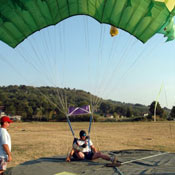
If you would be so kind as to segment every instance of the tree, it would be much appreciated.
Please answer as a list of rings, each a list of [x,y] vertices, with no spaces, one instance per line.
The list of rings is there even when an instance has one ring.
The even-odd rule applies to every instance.
[[[130,118],[128,117],[132,117],[132,111],[131,107],[129,107],[127,108],[126,117]]]
[[[119,115],[122,116],[126,116],[127,110],[125,106],[121,107],[123,106],[116,106],[114,111]]]
[[[171,110],[170,115],[172,119],[175,119],[175,106],[173,106]]]
[[[110,105],[107,103],[102,102],[100,106],[100,112],[101,110],[103,114],[108,114],[110,110]]]
[[[160,102],[157,102],[156,111],[156,115],[160,116],[161,118],[163,115],[164,111],[161,107],[159,103]],[[149,107],[150,114],[153,116],[154,114],[156,102],[154,100]]]

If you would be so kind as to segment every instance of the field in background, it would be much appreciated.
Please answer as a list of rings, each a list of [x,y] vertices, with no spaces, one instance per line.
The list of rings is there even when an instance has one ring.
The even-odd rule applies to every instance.
[[[91,138],[94,144],[100,151],[107,150],[111,150],[136,149],[140,149],[159,150],[164,151],[175,152],[175,122],[155,122],[119,123],[92,123]],[[12,167],[24,162],[30,160],[36,159],[42,157],[46,157],[62,155],[67,155],[68,151],[70,151],[73,139],[67,123],[51,122],[53,123],[32,122],[30,123],[13,123],[8,130],[11,136],[12,140],[12,151],[13,161],[9,163],[8,167]],[[71,123],[77,137],[81,129],[88,130],[89,123],[82,122],[80,123]]]

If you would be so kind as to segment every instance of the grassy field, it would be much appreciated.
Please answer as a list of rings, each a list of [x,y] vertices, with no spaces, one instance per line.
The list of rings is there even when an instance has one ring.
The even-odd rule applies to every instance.
[[[139,149],[159,150],[164,151],[175,152],[175,122],[148,122],[128,123],[107,123],[93,123],[92,128],[91,134],[91,138],[94,144],[100,151],[107,150]],[[71,148],[73,139],[67,123],[60,123],[56,122],[48,123],[34,122],[29,123],[13,123],[8,130],[11,136],[12,140],[12,151],[13,161],[9,163],[8,167],[13,167],[17,165],[26,161],[43,157],[62,155],[66,155]],[[81,129],[88,130],[88,123],[71,123],[77,137]]]

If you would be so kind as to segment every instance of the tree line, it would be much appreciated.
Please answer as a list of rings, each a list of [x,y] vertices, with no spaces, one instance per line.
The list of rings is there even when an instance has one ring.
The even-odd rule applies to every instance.
[[[41,87],[37,87],[21,85],[19,86],[14,85],[6,86],[0,87],[0,106],[4,106],[4,112],[9,115],[18,115],[22,116],[22,120],[27,121],[40,120],[51,121],[49,120],[63,121],[66,119],[64,114],[57,108],[55,104],[60,104],[60,94],[66,94],[67,106],[82,106],[91,104],[90,95],[94,96],[88,92],[82,91],[84,90],[79,90],[67,88]],[[155,111],[155,102],[152,102],[150,106],[147,106],[139,104],[131,104],[125,103],[109,100],[105,100],[101,99],[101,103],[95,113],[96,118],[101,117],[107,118],[109,116],[113,116],[114,118],[119,117],[131,118],[138,117],[142,118],[146,114],[148,114],[147,119],[151,118]],[[167,118],[174,119],[175,117],[175,107],[173,107],[171,111],[166,108],[161,108],[160,104],[157,102],[156,114],[162,119],[169,119]],[[79,116],[79,120],[88,120],[88,117]],[[78,118],[71,117],[75,120]]]

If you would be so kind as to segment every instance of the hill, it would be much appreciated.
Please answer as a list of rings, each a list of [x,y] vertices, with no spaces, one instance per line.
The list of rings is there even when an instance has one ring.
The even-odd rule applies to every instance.
[[[66,113],[69,106],[82,106],[92,104],[99,107],[93,112],[97,115],[104,117],[113,116],[117,116],[122,117],[120,116],[131,117],[141,117],[145,114],[149,114],[149,107],[141,104],[133,104],[110,100],[105,100],[99,97],[93,95],[88,92],[81,90],[67,88],[61,89],[63,88],[47,87],[37,87],[21,85],[19,86],[14,85],[0,87],[0,106],[4,106],[4,112],[10,115],[21,115],[23,120],[63,120],[66,116],[62,113]]]

